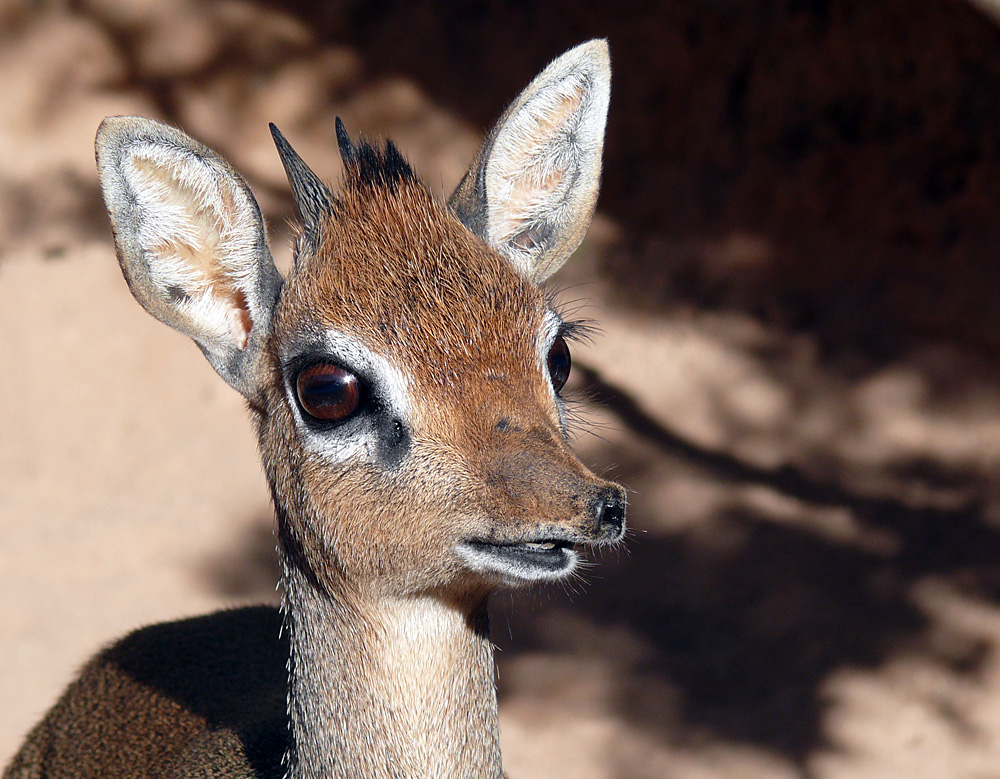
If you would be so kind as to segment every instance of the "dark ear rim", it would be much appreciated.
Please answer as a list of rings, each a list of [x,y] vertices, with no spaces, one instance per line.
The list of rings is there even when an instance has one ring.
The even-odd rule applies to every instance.
[[[601,174],[601,162],[610,92],[610,56],[607,39],[594,39],[575,46],[548,64],[508,107],[489,133],[470,167],[448,200],[449,209],[471,231],[508,258],[522,274],[535,283],[543,281],[561,266],[582,241],[595,209]],[[525,229],[516,231],[512,240],[501,241],[491,234],[492,210],[500,206],[491,201],[489,181],[492,160],[501,137],[510,129],[516,138],[519,131],[514,130],[519,112],[528,111],[534,99],[571,78],[586,84],[585,97],[579,108],[568,114],[569,121],[589,120],[583,127],[589,131],[589,144],[574,149],[577,168],[568,173],[573,182],[570,210],[574,215],[568,222],[524,221]]]
[[[262,385],[261,356],[271,328],[274,313],[284,281],[275,266],[268,247],[265,226],[258,204],[244,178],[220,155],[174,127],[134,115],[105,117],[97,131],[95,149],[100,182],[111,225],[120,267],[134,297],[152,316],[193,339],[219,374],[252,403],[259,397]],[[155,271],[158,260],[148,245],[150,218],[125,165],[141,149],[152,149],[179,164],[196,166],[231,187],[245,224],[239,254],[246,257],[246,268],[230,269],[228,280],[243,305],[233,308],[232,315],[250,322],[244,338],[220,338],[218,331],[199,323],[197,317],[192,316],[185,293],[164,287],[162,271]]]

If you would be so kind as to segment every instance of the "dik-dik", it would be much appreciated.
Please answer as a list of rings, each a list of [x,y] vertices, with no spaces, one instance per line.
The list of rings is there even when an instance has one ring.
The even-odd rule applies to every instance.
[[[334,193],[303,162],[275,127],[271,129],[301,217],[292,271],[283,279],[272,261],[259,208],[244,180],[223,158],[179,131],[140,117],[109,117],[97,131],[97,162],[121,267],[133,295],[152,315],[195,340],[216,371],[244,396],[253,419],[277,518],[283,609],[249,608],[139,630],[95,657],[33,732],[3,776],[21,777],[418,777],[432,779],[502,776],[493,655],[487,625],[487,599],[498,589],[566,577],[577,567],[581,548],[615,544],[624,532],[625,496],[622,488],[594,476],[568,448],[563,388],[571,367],[567,343],[574,331],[540,286],[580,244],[596,205],[611,71],[605,42],[593,41],[573,49],[549,65],[507,109],[447,205],[436,201],[394,146],[353,142],[338,119],[336,134],[346,174]]]

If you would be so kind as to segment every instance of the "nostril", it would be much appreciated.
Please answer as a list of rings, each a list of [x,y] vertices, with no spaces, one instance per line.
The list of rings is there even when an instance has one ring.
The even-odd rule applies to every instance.
[[[624,526],[625,518],[625,502],[624,497],[614,490],[608,490],[596,500],[595,511],[595,518],[598,529],[604,531],[611,530],[620,532]]]

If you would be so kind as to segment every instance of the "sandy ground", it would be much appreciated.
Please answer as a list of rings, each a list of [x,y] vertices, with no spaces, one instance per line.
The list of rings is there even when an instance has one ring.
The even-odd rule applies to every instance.
[[[577,441],[584,459],[630,486],[632,534],[627,553],[601,560],[584,585],[501,598],[495,606],[505,763],[513,777],[732,778],[1000,777],[1000,439],[999,174],[1000,36],[986,17],[958,2],[881,3],[667,3],[648,19],[570,3],[462,14],[419,2],[406,12],[352,3],[322,10],[293,3],[8,2],[0,4],[0,653],[0,761],[4,761],[90,653],[134,626],[234,604],[276,600],[270,509],[240,398],[216,377],[195,347],[151,319],[132,300],[116,266],[93,168],[92,137],[103,115],[134,112],[171,121],[223,152],[247,175],[269,220],[279,261],[287,259],[285,182],[265,126],[273,119],[320,172],[334,179],[333,116],[342,114],[350,129],[392,136],[439,193],[457,183],[489,121],[544,62],[577,40],[610,34],[616,74],[603,208],[579,255],[556,280],[570,306],[582,298],[605,332],[577,351],[574,383],[589,421]]]

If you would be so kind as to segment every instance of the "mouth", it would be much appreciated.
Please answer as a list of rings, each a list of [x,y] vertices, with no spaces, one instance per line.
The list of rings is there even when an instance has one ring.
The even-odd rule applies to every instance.
[[[575,543],[564,539],[545,538],[517,543],[504,543],[481,540],[470,540],[459,545],[457,550],[468,566],[480,572],[497,574],[511,582],[527,582],[559,579],[567,575],[576,567],[579,557]]]

